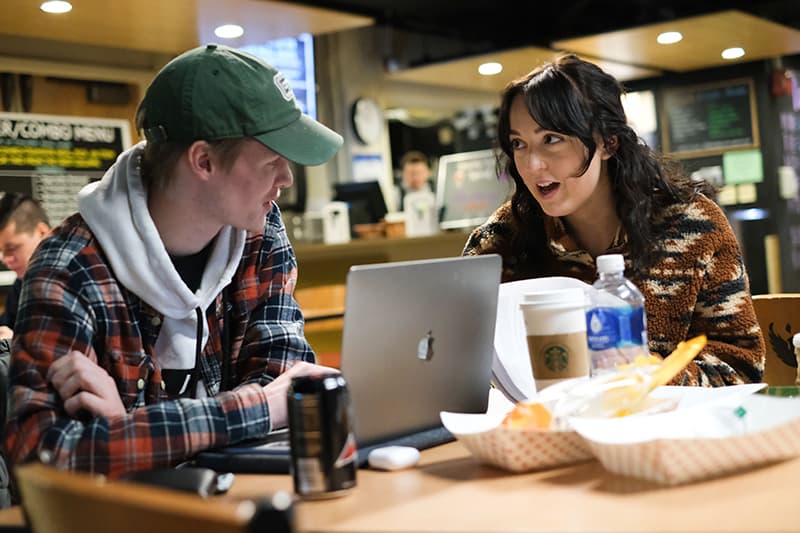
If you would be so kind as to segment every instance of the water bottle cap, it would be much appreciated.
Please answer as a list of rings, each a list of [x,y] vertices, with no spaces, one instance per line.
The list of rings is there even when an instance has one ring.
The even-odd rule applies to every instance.
[[[619,254],[609,254],[607,255],[602,255],[597,257],[596,262],[598,273],[608,273],[623,272],[625,268],[624,259],[623,255]]]

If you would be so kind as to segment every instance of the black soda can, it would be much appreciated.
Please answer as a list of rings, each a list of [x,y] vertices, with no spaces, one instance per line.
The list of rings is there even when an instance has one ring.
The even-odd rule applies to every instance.
[[[355,487],[358,460],[356,444],[353,432],[349,393],[345,379],[339,373],[326,375],[294,377],[287,395],[291,453],[291,468],[296,494],[306,498],[327,498],[346,494]]]

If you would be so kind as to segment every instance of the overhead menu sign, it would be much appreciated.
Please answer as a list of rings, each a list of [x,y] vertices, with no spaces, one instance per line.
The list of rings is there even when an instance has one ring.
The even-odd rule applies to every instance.
[[[664,90],[662,98],[662,141],[665,152],[677,157],[686,158],[725,153],[730,150],[754,148],[759,147],[755,94],[752,79],[739,79],[704,85],[672,88]]]
[[[118,154],[130,145],[129,123],[125,120],[117,120],[25,114],[0,113],[0,167],[4,170],[18,169],[33,170],[43,167],[56,168],[63,170],[86,170],[103,171],[111,165]]]
[[[99,179],[112,164],[120,153],[129,147],[131,142],[128,120],[10,113],[0,113],[0,191],[27,193],[40,201],[47,212],[52,224],[56,224],[77,210],[77,192],[90,181]]]

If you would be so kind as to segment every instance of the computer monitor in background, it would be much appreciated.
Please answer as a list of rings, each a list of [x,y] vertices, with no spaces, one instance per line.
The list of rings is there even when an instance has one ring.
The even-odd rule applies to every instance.
[[[349,204],[349,218],[351,226],[358,224],[378,223],[387,213],[387,208],[381,187],[377,181],[360,182],[338,183],[334,185],[334,201],[341,201]]]
[[[498,177],[496,163],[496,155],[492,149],[475,151],[444,155],[439,159],[437,185],[437,204],[440,208],[440,228],[444,230],[463,228],[471,228],[482,223],[513,194],[514,181],[504,172]]]

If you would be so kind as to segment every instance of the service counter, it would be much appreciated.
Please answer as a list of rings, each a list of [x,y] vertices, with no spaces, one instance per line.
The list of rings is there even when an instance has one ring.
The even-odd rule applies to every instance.
[[[460,256],[470,231],[466,230],[454,230],[425,237],[403,238],[394,238],[356,239],[344,244],[317,244],[293,243],[299,266],[298,289],[324,285],[345,284],[348,270],[353,265]]]

